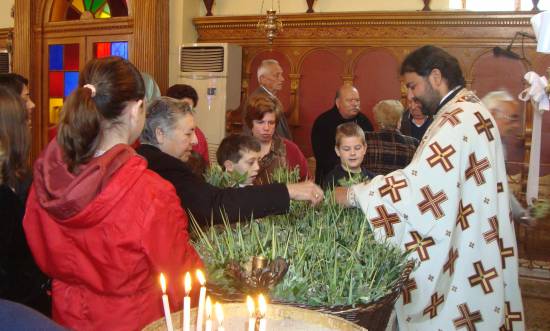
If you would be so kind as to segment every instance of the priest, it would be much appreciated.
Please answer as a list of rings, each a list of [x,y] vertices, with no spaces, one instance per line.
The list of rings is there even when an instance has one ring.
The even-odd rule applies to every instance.
[[[507,180],[500,136],[491,115],[475,94],[464,88],[465,81],[456,58],[435,46],[425,46],[408,54],[401,67],[401,74],[408,90],[408,98],[419,102],[434,118],[411,163],[405,168],[337,192],[337,198],[341,203],[362,208],[376,237],[390,242],[409,252],[411,258],[417,260],[417,267],[403,286],[403,291],[395,306],[400,330],[524,330],[524,315],[518,281],[518,264],[516,239],[510,217]]]

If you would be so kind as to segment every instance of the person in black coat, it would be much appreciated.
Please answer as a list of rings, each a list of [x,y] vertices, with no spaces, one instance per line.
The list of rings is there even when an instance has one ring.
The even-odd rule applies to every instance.
[[[25,211],[25,204],[31,179],[30,172],[27,168],[27,159],[29,154],[30,140],[30,132],[28,126],[28,115],[23,105],[23,101],[16,92],[0,85],[0,298],[17,302],[38,310],[44,314],[50,315],[51,307],[51,301],[46,291],[47,277],[41,273],[34,260],[27,244],[22,225],[22,221]]]
[[[251,186],[240,188],[220,188],[214,187],[192,173],[191,169],[183,162],[190,155],[192,146],[196,139],[194,132],[195,125],[193,115],[190,108],[187,104],[168,97],[163,97],[154,101],[148,106],[145,126],[141,136],[141,144],[136,151],[148,160],[148,167],[173,184],[184,208],[202,225],[221,223],[225,216],[229,222],[253,218],[260,218],[268,215],[284,213],[288,211],[290,199],[311,201],[315,205],[323,199],[323,192],[319,187],[310,182],[283,185],[278,183],[258,186]]]
[[[311,133],[311,140],[313,151],[316,161],[315,182],[320,185],[328,172],[329,172],[339,163],[339,159],[335,152],[335,140],[336,128],[341,124],[348,122],[355,122],[365,131],[372,131],[373,127],[368,118],[360,112],[360,97],[357,89],[350,85],[343,85],[336,94],[335,103],[333,108],[321,114],[314,122]]]

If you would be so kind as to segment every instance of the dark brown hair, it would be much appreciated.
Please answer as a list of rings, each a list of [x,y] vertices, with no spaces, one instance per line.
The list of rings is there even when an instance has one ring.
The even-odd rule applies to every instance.
[[[17,181],[22,179],[27,174],[27,160],[29,155],[30,139],[30,133],[27,124],[27,113],[20,98],[13,89],[0,86],[0,184],[6,184],[14,189],[17,185]]]
[[[78,87],[67,99],[63,107],[57,137],[57,141],[62,149],[70,171],[74,171],[76,167],[89,161],[93,156],[98,146],[101,128],[101,122],[106,121],[115,123],[129,101],[136,101],[144,98],[145,90],[142,76],[135,66],[128,61],[119,57],[108,57],[104,58],[91,60],[80,73]],[[95,89],[95,96],[92,96],[92,89],[83,86],[87,84],[93,85]]]
[[[218,164],[224,168],[224,163],[227,159],[235,163],[238,163],[242,157],[244,152],[249,151],[259,152],[261,149],[261,145],[258,139],[252,136],[236,134],[225,137],[220,144],[216,153],[217,160]]]
[[[190,98],[193,102],[193,105],[189,105],[195,108],[198,102],[198,95],[196,91],[192,86],[184,84],[176,84],[169,87],[166,93],[166,96],[176,99]]]
[[[402,76],[406,73],[415,73],[425,78],[429,76],[433,69],[439,69],[443,78],[447,80],[449,91],[457,86],[465,86],[465,80],[461,69],[457,59],[442,49],[431,45],[427,45],[415,50],[406,57],[401,66],[400,72]]]
[[[280,103],[275,99],[267,95],[263,94],[255,94],[250,96],[247,103],[246,108],[245,124],[246,124],[248,128],[252,129],[254,119],[255,120],[262,120],[262,119],[266,113],[274,113],[276,120],[276,124],[278,124],[281,108]]]
[[[3,73],[5,74],[0,74],[0,86],[2,86],[10,88],[18,94],[20,95],[22,93],[24,86],[28,86],[29,84],[28,80],[24,77],[18,74],[14,73]]]

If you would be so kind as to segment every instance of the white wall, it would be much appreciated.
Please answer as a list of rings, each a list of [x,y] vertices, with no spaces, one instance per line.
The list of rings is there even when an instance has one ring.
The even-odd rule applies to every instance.
[[[11,16],[11,9],[14,3],[14,0],[0,0],[0,28],[7,28],[12,27],[14,26],[14,22],[12,17]]]
[[[422,0],[324,0],[316,0],[313,8],[315,12],[323,13],[332,12],[376,11],[411,11],[420,10],[423,6]],[[212,10],[214,15],[255,15],[259,14],[262,0],[216,0]],[[299,13],[305,13],[307,9],[306,0],[280,0],[280,9],[282,14]],[[447,10],[449,7],[449,0],[432,0],[430,7],[434,10]],[[279,4],[278,0],[263,0],[264,5],[263,12],[272,7],[278,11]],[[205,15],[206,11],[204,5],[201,1],[200,11],[200,15]]]
[[[170,0],[170,15],[169,19],[170,23],[169,34],[170,41],[169,54],[169,87],[177,82],[179,74],[179,46],[183,43],[190,43],[195,42],[197,38],[197,34],[192,22],[192,18],[200,15],[199,5],[202,5],[202,1],[198,0]]]

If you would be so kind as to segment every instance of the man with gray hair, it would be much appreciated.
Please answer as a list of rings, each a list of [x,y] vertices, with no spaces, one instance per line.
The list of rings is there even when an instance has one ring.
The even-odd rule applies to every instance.
[[[249,97],[249,98],[257,94],[264,94],[275,100],[281,105],[277,109],[283,109],[282,105],[276,94],[281,91],[284,80],[283,74],[283,70],[278,61],[274,59],[267,59],[262,61],[257,71],[257,77],[259,86]],[[292,136],[283,110],[281,112],[276,130],[278,136],[292,140]],[[250,130],[247,126],[243,126],[243,132],[250,135]],[[242,113],[243,119],[243,124],[246,116],[246,109],[243,109]]]

